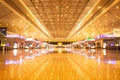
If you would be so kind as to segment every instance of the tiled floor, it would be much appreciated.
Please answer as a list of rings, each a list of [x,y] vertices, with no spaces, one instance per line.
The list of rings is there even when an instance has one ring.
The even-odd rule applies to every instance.
[[[58,51],[49,52],[48,50],[36,50],[38,49],[32,50],[18,50],[14,49],[16,50],[2,52],[1,50],[0,55],[0,80],[120,80],[120,51],[108,50],[102,50],[104,49],[99,50],[91,49],[93,50],[79,49],[75,50],[63,51],[63,49],[54,49]]]

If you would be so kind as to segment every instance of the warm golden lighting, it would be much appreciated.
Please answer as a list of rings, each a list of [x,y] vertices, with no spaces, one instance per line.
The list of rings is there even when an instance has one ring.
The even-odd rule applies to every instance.
[[[57,10],[59,7],[60,6],[56,6]]]
[[[116,6],[116,9],[120,9],[120,7],[118,6]]]
[[[48,32],[45,28],[41,23],[33,14],[23,1],[20,0],[21,3],[26,9],[30,15],[32,20],[37,22],[34,23],[36,24],[41,27],[39,28],[47,35],[51,38],[52,38]]]
[[[91,14],[96,5],[98,5],[99,2],[100,2],[101,0],[99,0],[94,4],[94,6],[88,11],[88,13],[84,16],[84,18],[75,26],[75,28],[70,32],[70,34],[68,35],[67,39],[69,39],[72,38],[73,34],[75,36],[75,35],[78,35],[78,33],[76,33],[82,26],[86,20],[88,20],[90,16],[92,16],[92,14]],[[76,34],[75,33],[76,33]]]
[[[105,14],[105,18],[106,17],[109,15]]]
[[[115,20],[112,20],[112,22],[115,22]]]
[[[89,9],[91,7],[86,7]]]
[[[13,27],[15,24],[12,24]]]
[[[62,42],[61,44],[59,41],[58,46],[62,46]]]
[[[99,6],[96,8],[100,9],[103,7]]]
[[[36,9],[38,9],[38,6],[36,6]]]
[[[67,14],[64,15],[67,16]]]

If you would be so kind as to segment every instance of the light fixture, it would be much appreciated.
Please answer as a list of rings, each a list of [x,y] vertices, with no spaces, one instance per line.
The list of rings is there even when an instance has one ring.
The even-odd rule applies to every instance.
[[[13,26],[15,25],[13,24],[12,24]]]
[[[57,6],[56,8],[58,9],[60,7]]]
[[[28,12],[30,14],[31,18],[32,21],[36,23],[35,24],[38,25],[34,27],[37,27],[37,29],[39,25],[40,27],[39,28],[42,30],[39,30],[43,32],[41,33],[43,33],[49,37],[49,38],[53,38],[51,36],[45,28],[41,23],[30,10],[25,3],[21,0],[20,1],[20,2],[23,6]],[[33,24],[29,23],[29,24],[33,25]]]
[[[104,16],[107,17],[107,14]]]
[[[103,7],[99,6],[96,8],[100,9]]]
[[[112,21],[115,22],[115,20]]]
[[[120,7],[118,6],[116,6],[116,9],[119,9]]]
[[[38,9],[38,6],[36,6],[36,9]]]
[[[67,14],[64,15],[67,16]]]
[[[89,9],[91,7],[86,7]]]
[[[65,8],[70,8],[68,6]]]
[[[107,22],[106,18],[105,21],[106,22]]]

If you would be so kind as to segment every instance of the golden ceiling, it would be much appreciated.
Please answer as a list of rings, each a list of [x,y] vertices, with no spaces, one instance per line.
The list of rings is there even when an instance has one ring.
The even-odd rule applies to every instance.
[[[120,0],[0,0],[0,26],[3,27],[7,27],[9,35],[10,34],[18,34],[29,38],[33,38],[46,41],[75,41],[82,40],[89,37],[93,37],[97,36],[101,34],[110,34],[112,33],[114,28],[119,28],[120,26]]]

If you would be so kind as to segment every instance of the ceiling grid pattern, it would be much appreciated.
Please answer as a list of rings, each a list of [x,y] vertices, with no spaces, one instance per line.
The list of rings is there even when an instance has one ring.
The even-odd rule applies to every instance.
[[[1,14],[0,15],[0,27],[6,26],[8,29],[8,31],[25,36],[26,37],[31,37],[36,39],[36,38],[45,40],[56,41],[71,41],[82,40],[88,37],[93,37],[97,36],[101,34],[110,33],[110,35],[113,31],[113,29],[119,28],[120,24],[120,0],[1,0],[0,3],[0,13],[3,13]],[[23,33],[20,32],[22,31]]]

